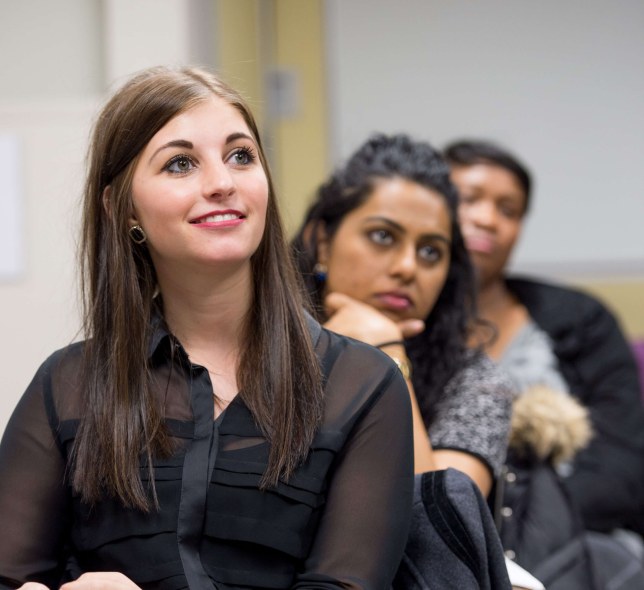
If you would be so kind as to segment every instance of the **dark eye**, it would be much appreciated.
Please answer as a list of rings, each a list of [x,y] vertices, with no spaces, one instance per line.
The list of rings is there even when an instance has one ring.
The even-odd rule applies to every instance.
[[[426,245],[419,248],[418,253],[419,257],[424,261],[433,263],[441,259],[442,255],[442,251],[438,248],[431,245]]]
[[[472,194],[465,193],[461,191],[460,190],[458,195],[459,199],[459,202],[464,204],[468,204],[474,202],[476,198],[476,196]]]
[[[368,235],[369,239],[375,243],[381,245],[389,245],[393,243],[393,238],[392,234],[388,231],[383,229],[369,231]]]
[[[516,219],[520,217],[520,213],[516,207],[508,205],[502,205],[498,208],[503,216],[509,219]]]
[[[180,174],[188,172],[192,169],[194,165],[192,161],[189,157],[183,155],[179,155],[171,159],[164,169],[172,173]]]

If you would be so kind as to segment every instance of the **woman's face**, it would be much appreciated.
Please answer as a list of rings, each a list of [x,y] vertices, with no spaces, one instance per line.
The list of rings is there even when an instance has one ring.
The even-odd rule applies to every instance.
[[[525,194],[516,177],[509,171],[493,164],[477,164],[468,166],[456,166],[452,168],[451,177],[459,192],[459,220],[464,239],[473,264],[483,285],[501,277],[520,233],[525,209]]]
[[[241,114],[223,99],[214,96],[172,119],[154,135],[140,155],[134,172],[132,188],[133,213],[129,224],[140,224],[147,236],[147,244],[158,275],[188,266],[199,267],[201,271],[247,264],[261,241],[265,225],[268,197],[268,181],[258,156],[259,150]]]
[[[346,215],[332,238],[321,240],[318,261],[327,265],[327,292],[340,292],[371,305],[395,321],[403,319],[425,319],[431,311],[444,285],[450,265],[451,223],[449,213],[442,195],[416,183],[400,178],[380,180],[364,203]]]

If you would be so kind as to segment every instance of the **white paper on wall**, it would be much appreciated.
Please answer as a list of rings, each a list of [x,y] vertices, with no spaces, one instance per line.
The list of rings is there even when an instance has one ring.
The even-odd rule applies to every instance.
[[[0,175],[0,281],[5,281],[17,278],[24,270],[23,231],[23,198],[21,182],[21,168],[20,147],[17,137],[6,134],[0,134],[0,161],[2,168]]]

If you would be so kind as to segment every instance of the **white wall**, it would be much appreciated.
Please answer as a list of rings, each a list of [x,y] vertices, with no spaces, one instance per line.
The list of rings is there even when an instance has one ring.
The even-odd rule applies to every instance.
[[[515,267],[557,275],[579,272],[644,276],[644,176],[640,170],[644,154],[644,3],[639,0],[582,0],[527,2],[452,0],[447,2],[435,0],[327,0],[334,160],[345,157],[373,131],[407,132],[441,147],[449,140],[472,136],[497,140],[521,155],[537,177],[533,211],[515,259]]]
[[[19,229],[19,246],[24,249],[23,263],[18,276],[0,281],[0,432],[19,396],[33,375],[39,363],[49,354],[74,339],[79,327],[76,301],[74,236],[76,232],[84,156],[91,116],[97,105],[104,82],[101,49],[100,2],[88,0],[58,0],[54,3],[31,0],[16,2],[0,0],[0,53],[3,57],[0,67],[0,133],[15,138],[18,148],[22,218]],[[7,198],[0,174],[0,199]]]
[[[57,0],[53,2],[38,0],[0,1],[0,133],[16,139],[19,147],[22,213],[21,244],[25,251],[23,267],[18,277],[0,280],[0,433],[19,398],[39,365],[50,353],[78,338],[80,325],[77,302],[77,283],[75,250],[84,168],[84,161],[92,119],[104,98],[106,90],[135,70],[160,63],[173,64],[198,62],[208,65],[213,59],[207,37],[214,30],[207,20],[213,17],[211,0],[80,0]],[[7,198],[0,173],[0,199]]]

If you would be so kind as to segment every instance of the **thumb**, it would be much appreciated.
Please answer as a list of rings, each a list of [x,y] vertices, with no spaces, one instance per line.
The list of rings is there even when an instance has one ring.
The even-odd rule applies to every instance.
[[[423,320],[417,319],[410,319],[408,320],[403,320],[397,323],[397,324],[401,331],[403,338],[409,338],[415,336],[419,334],[425,329],[425,324]]]

